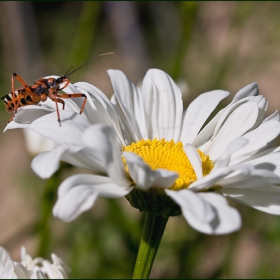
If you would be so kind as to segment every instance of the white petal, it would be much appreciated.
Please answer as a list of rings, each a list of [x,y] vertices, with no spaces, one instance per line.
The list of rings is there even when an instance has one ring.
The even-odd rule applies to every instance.
[[[204,151],[204,145],[206,145],[206,149],[208,148],[209,144],[207,141],[212,137],[213,137],[213,133],[219,120],[223,114],[223,113],[225,109],[223,109],[219,111],[210,121],[199,133],[192,143],[193,146],[200,149],[200,150]]]
[[[255,155],[254,159],[247,160],[249,161],[247,162],[253,165],[257,168],[260,166],[263,168],[262,166],[265,164],[269,164],[270,166],[269,170],[271,170],[271,171],[279,176],[280,176],[280,153],[278,152],[272,152],[276,149],[274,148]]]
[[[118,116],[113,106],[105,94],[100,90],[91,84],[79,82],[74,84],[79,91],[83,90],[89,94],[89,97],[85,109],[85,113],[88,118],[93,124],[99,122],[95,119],[95,115],[91,116],[93,111],[97,111],[102,123],[106,124],[114,128],[117,134],[120,143],[125,144],[123,140],[119,121]]]
[[[178,177],[178,173],[170,171],[163,169],[159,169],[153,170],[137,155],[133,153],[129,152],[123,152],[123,156],[125,157],[127,166],[128,166],[129,174],[136,184],[139,189],[147,190],[153,186],[163,188],[167,188],[171,186],[175,181]]]
[[[244,203],[254,208],[267,213],[271,214],[280,215],[280,186],[270,186],[268,185],[260,188],[238,188],[223,189],[222,192],[234,200],[240,202]]]
[[[131,128],[130,130],[127,126],[127,124],[125,124],[123,119],[121,116],[122,114],[120,109],[118,106],[117,101],[115,95],[116,94],[113,94],[110,100],[114,107],[119,117],[119,125],[120,123],[121,134],[123,138],[123,142],[121,142],[123,146],[125,146],[130,145],[135,137],[134,133],[131,132]]]
[[[210,148],[206,153],[210,156],[213,161],[217,160],[227,148],[230,142],[235,139],[241,136],[249,130],[255,123],[257,119],[258,115],[258,105],[254,102],[249,102],[242,105],[233,112],[228,118],[214,139]]]
[[[184,113],[182,124],[181,131],[179,139],[181,141],[185,144],[186,143],[192,143],[196,137],[202,126],[203,126],[207,119],[222,99],[226,98],[230,93],[226,91],[220,90],[216,90],[214,91],[208,92],[200,95],[192,102]]]
[[[214,217],[215,216],[210,205],[198,196],[198,194],[193,192],[189,190],[185,190],[175,191],[166,189],[165,191],[169,197],[170,196],[181,208],[182,206],[182,213],[187,212],[196,219],[203,223],[207,223],[211,221]]]
[[[48,279],[42,271],[41,271],[39,267],[35,267],[31,275],[30,279]]]
[[[275,111],[275,112],[270,115],[266,118],[265,118],[263,122],[270,121],[268,120],[273,120],[280,121],[280,116],[278,110]]]
[[[52,252],[51,256],[53,263],[54,266],[58,267],[65,276],[64,277],[64,278],[68,278],[68,276],[67,275],[71,273],[71,270],[65,262],[60,258],[53,253]]]
[[[190,161],[191,164],[194,169],[197,179],[197,180],[202,178],[203,176],[202,165],[202,161],[200,156],[196,149],[190,144],[186,144],[185,146],[184,144],[184,150],[187,156]]]
[[[263,105],[263,100],[265,100],[266,99],[262,96],[257,96],[255,97],[250,96],[243,98],[234,103],[231,103],[223,109],[219,111],[215,117],[202,129],[198,135],[193,143],[194,146],[198,148],[204,152],[208,150],[209,149],[209,145],[211,145],[211,139],[208,144],[206,141],[207,141],[211,138],[213,139],[218,133],[223,126],[224,124],[231,114],[241,106],[249,102],[255,102],[258,107],[262,105]],[[263,106],[258,110],[264,110]],[[257,121],[258,120],[258,116],[257,115],[256,120]]]
[[[257,102],[258,108],[258,117],[255,124],[254,125],[249,131],[254,129],[256,128],[264,121],[267,109],[268,109],[268,102],[266,98],[264,96],[261,95],[256,97],[256,98],[260,98],[259,102]]]
[[[47,274],[48,279],[65,279],[65,275],[61,269],[52,264],[48,261],[43,261],[43,268],[45,272],[46,276]]]
[[[98,197],[108,197],[115,198],[122,197],[126,195],[130,192],[130,189],[126,189],[116,186],[110,178],[95,175],[83,174],[78,174],[80,175],[75,175],[68,178],[61,184],[58,190],[58,200],[55,205],[53,209],[53,215],[65,221],[72,221],[82,213],[86,211],[92,207]]]
[[[213,173],[216,169],[221,168],[228,166],[232,155],[233,154],[240,149],[245,146],[248,145],[249,141],[247,139],[243,138],[238,138],[234,140],[233,140],[228,147],[228,148],[224,153],[218,160],[215,164],[214,169],[213,167],[212,171]]]
[[[201,232],[208,234],[225,234],[230,233],[239,229],[241,225],[241,219],[239,214],[237,210],[233,208],[228,205],[226,199],[220,195],[212,193],[194,193],[188,190],[177,191],[165,190],[168,195],[180,206],[183,214],[185,218],[189,223],[192,227]]]
[[[4,132],[9,129],[22,128],[28,128],[31,123],[35,120],[41,117],[54,112],[54,110],[53,109],[43,108],[41,106],[35,105],[27,105],[29,106],[20,107],[15,115],[14,119],[12,122],[8,123],[3,132]]]
[[[101,172],[106,172],[106,167],[95,152],[90,149],[86,147],[69,145],[62,145],[50,152],[45,152],[40,154],[34,158],[31,164],[31,167],[35,173],[39,176],[44,179],[48,178],[54,174],[58,170],[60,166],[60,161],[64,161],[69,163],[75,166]]]
[[[214,209],[216,216],[214,220],[212,220],[210,225],[212,230],[217,234],[225,234],[230,233],[239,229],[240,229],[241,225],[241,219],[240,215],[238,211],[232,207],[228,205],[227,201],[223,196],[213,193],[199,193],[198,195],[203,199],[209,202]]]
[[[237,92],[233,99],[231,103],[234,103],[246,97],[251,96],[257,96],[259,93],[258,84],[255,82],[246,86]]]
[[[102,166],[105,166],[108,174],[116,184],[122,187],[127,187],[132,183],[128,181],[125,171],[124,165],[122,161],[120,149],[121,149],[120,145],[118,141],[114,130],[110,127],[103,124],[95,124],[85,130],[82,136],[82,141],[84,145],[91,148],[96,154],[102,163]]]
[[[0,247],[0,279],[17,279],[17,278],[14,272],[14,263],[13,261],[6,250],[2,247]]]
[[[271,143],[280,133],[280,125],[278,121],[276,120],[270,120],[263,123],[257,128],[255,130],[251,131],[243,136],[243,138],[247,139],[249,142],[249,144],[235,152],[231,160],[231,164],[234,164],[242,161],[248,158],[267,147],[267,145]]]
[[[124,73],[118,70],[107,70],[109,75],[114,89],[116,101],[121,113],[120,116],[123,120],[133,139],[134,142],[141,140],[142,138],[147,139],[146,119],[144,110],[143,105],[142,96],[136,86],[128,79]]]
[[[224,189],[231,188],[255,188],[262,187],[267,185],[271,185],[280,184],[280,177],[275,174],[269,170],[253,168],[253,166],[246,171],[248,172],[244,172],[244,171],[240,169],[225,177],[216,182],[216,184],[220,186]]]
[[[14,263],[14,269],[16,276],[17,274],[18,279],[29,279],[31,275],[31,272],[26,269],[22,264],[18,263]]]
[[[12,121],[8,123],[5,127],[3,131],[4,133],[8,130],[10,129],[23,128],[29,128],[29,125],[31,124],[23,124],[17,123],[14,121]]]
[[[47,139],[36,133],[30,130],[26,129],[23,130],[23,131],[25,139],[25,145],[29,154],[33,155],[33,156],[43,152],[50,151],[57,147],[59,145],[58,144],[52,141]]]
[[[39,134],[48,139],[58,143],[67,144],[79,144],[81,141],[81,135],[84,130],[91,125],[89,121],[84,117],[74,112],[70,111],[64,111],[66,110],[60,112],[61,122],[61,127],[57,120],[57,116],[56,112],[46,115],[34,121],[29,127],[29,129]]]
[[[14,118],[15,122],[22,123],[30,123],[39,118],[43,116],[54,112],[54,109],[44,107],[36,105],[30,105],[26,106],[18,108],[18,110]]]
[[[225,167],[212,172],[206,176],[205,176],[201,179],[196,181],[193,183],[189,185],[189,189],[196,190],[200,190],[207,189],[213,186],[222,179],[229,175],[237,170],[245,174],[250,174],[252,168],[253,170],[253,166],[246,164],[248,165],[242,164],[244,165],[239,164],[241,165],[237,165]]]
[[[179,136],[182,116],[182,105],[181,92],[169,75],[162,71],[157,69],[150,69],[144,78],[142,88],[144,107],[146,113],[147,121],[148,138],[152,139],[156,138],[160,139],[164,138],[168,141],[172,139],[176,142]]]

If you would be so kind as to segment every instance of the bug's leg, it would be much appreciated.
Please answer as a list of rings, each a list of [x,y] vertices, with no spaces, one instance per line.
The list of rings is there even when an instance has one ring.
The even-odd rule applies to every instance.
[[[13,112],[10,116],[10,117],[7,124],[11,122],[14,118],[14,114]]]
[[[87,96],[84,94],[80,93],[76,93],[74,94],[59,94],[59,97],[62,98],[66,99],[69,98],[76,98],[80,97],[84,98],[84,100],[80,109],[80,115],[83,111],[87,100]]]
[[[13,73],[12,76],[12,81],[14,77],[25,87],[29,87],[26,83],[20,76],[15,73]]]
[[[11,78],[12,90],[12,99],[15,100],[15,94],[14,79],[14,74],[15,74],[14,72]],[[17,112],[17,106],[15,106],[14,111],[15,112]],[[7,122],[10,122],[10,118],[9,121]]]
[[[53,100],[51,101],[57,102],[62,104],[62,110],[66,109],[65,108],[65,102],[61,99],[57,97],[54,97],[49,99]]]
[[[62,107],[63,111],[65,107],[65,103],[62,99],[55,97],[53,97],[50,99],[56,103],[56,108],[58,120],[60,127],[61,125],[60,114],[59,112],[58,103],[61,103],[63,108]]]
[[[14,82],[14,78],[16,78],[25,88],[29,88],[29,87],[21,77],[15,73],[13,73],[12,76],[12,92],[13,100],[17,100],[17,102],[15,102],[15,106],[14,110],[16,114],[19,104],[18,96],[16,99],[15,91]]]
[[[58,105],[57,99],[55,97],[55,101],[57,114],[59,125],[61,128],[61,123],[59,110]]]
[[[65,88],[69,85],[70,81],[69,78],[66,82],[66,84],[60,89],[58,90],[61,90]]]

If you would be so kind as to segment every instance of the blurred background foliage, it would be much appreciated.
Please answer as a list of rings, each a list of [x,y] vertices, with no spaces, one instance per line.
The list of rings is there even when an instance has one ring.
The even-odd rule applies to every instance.
[[[249,83],[257,81],[261,92],[270,101],[269,114],[280,106],[279,82],[280,70],[280,22],[279,18],[280,2],[43,2],[0,2],[0,79],[2,96],[11,91],[11,73],[16,72],[29,84],[42,77],[50,75],[63,75],[71,67],[77,67],[101,53],[113,51],[114,55],[102,57],[71,75],[71,82],[84,81],[97,85],[109,98],[113,92],[106,70],[113,68],[122,70],[136,84],[140,83],[149,68],[159,68],[169,73],[181,88],[185,106],[201,93],[215,89],[229,90],[233,94]],[[24,245],[33,257],[39,255],[48,259],[52,251],[62,258],[72,269],[71,278],[131,278],[142,228],[141,213],[131,207],[125,199],[114,200],[100,199],[93,208],[71,223],[65,223],[52,217],[51,210],[56,198],[57,186],[69,175],[80,171],[65,164],[49,181],[40,180],[30,169],[30,163],[34,155],[30,155],[25,148],[25,140],[21,130],[14,130],[1,135],[0,186],[0,244],[10,251],[13,257],[19,261],[20,246]],[[280,217],[268,215],[241,205],[232,203],[240,212],[244,223],[239,232],[222,236],[210,236],[199,233],[189,227],[182,217],[170,218],[150,278],[279,278],[280,272],[279,260],[280,252]],[[2,105],[0,123],[3,130],[9,117]]]

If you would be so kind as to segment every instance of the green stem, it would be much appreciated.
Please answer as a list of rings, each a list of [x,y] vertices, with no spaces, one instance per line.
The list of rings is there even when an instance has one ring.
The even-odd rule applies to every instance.
[[[60,171],[57,171],[52,177],[48,179],[41,204],[42,205],[41,212],[41,217],[38,226],[39,242],[37,255],[43,257],[47,258],[50,243],[51,239],[50,225],[50,221],[52,216],[52,210],[56,197],[56,191],[59,184],[60,176]]]
[[[164,217],[160,215],[156,215],[151,213],[145,213],[145,221],[143,233],[141,240],[137,257],[136,261],[133,275],[133,279],[148,279],[159,247],[168,219],[168,217]]]

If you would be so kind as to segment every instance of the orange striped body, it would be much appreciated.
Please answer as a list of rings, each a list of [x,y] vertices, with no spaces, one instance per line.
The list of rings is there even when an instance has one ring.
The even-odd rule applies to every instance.
[[[28,105],[34,105],[38,104],[41,100],[41,97],[30,90],[31,89],[25,88],[21,88],[14,91],[14,97],[12,92],[2,97],[1,100],[3,100],[6,107],[6,110],[10,113],[15,113],[17,108]]]

